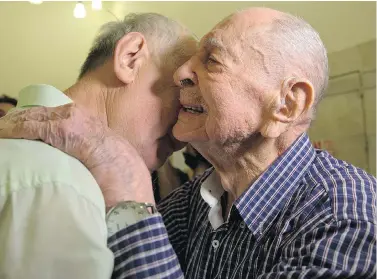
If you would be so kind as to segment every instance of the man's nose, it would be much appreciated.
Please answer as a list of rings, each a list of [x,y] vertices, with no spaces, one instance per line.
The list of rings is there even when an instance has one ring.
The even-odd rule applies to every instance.
[[[177,86],[182,87],[188,87],[193,86],[197,84],[197,77],[195,72],[193,69],[193,63],[191,58],[189,61],[188,61],[179,68],[176,71],[174,75],[174,81]]]

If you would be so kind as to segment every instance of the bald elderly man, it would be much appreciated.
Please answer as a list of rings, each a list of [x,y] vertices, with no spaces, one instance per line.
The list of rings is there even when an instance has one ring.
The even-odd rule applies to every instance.
[[[175,83],[181,87],[180,94],[181,109],[172,133],[178,140],[191,143],[214,167],[201,176],[177,189],[157,207],[165,223],[151,215],[141,220],[135,225],[132,242],[127,228],[120,229],[108,241],[115,251],[115,278],[127,278],[129,268],[141,269],[140,278],[171,278],[176,277],[199,278],[373,278],[376,274],[375,197],[376,179],[360,169],[336,159],[326,152],[314,149],[306,133],[309,128],[317,106],[324,94],[328,80],[328,64],[326,51],[318,34],[304,21],[293,16],[265,8],[253,8],[231,15],[215,26],[201,41],[197,53],[175,72]],[[116,176],[112,164],[86,154],[76,138],[91,138],[74,126],[81,121],[67,112],[81,111],[73,105],[49,111],[60,111],[63,118],[48,124],[37,119],[49,119],[48,113],[35,109],[2,123],[1,137],[40,138],[85,162],[89,167],[94,164]],[[112,185],[111,192],[125,200],[135,200],[135,191],[140,195],[147,195],[151,190],[149,185],[136,189],[119,180],[119,185]],[[63,146],[53,131],[65,122],[75,124],[72,128],[66,125],[65,130],[71,134]],[[180,264],[162,268],[155,260],[165,261],[166,251],[172,254],[167,258],[178,257]],[[122,145],[120,138],[114,146],[96,146],[103,154],[114,154]],[[119,216],[127,216],[127,210],[119,210]],[[131,265],[134,258],[140,259],[137,266]],[[160,228],[167,228],[168,235],[161,233]],[[116,135],[107,135],[109,142]],[[90,146],[90,140],[81,140]]]

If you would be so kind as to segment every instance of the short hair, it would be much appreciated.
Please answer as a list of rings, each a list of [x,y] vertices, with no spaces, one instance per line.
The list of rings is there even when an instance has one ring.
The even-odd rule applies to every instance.
[[[12,106],[17,106],[17,100],[14,98],[8,96],[4,94],[1,96],[0,97],[0,103],[6,103],[14,105]]]
[[[293,67],[311,81],[316,92],[315,107],[323,97],[328,85],[329,75],[328,59],[326,49],[319,35],[309,23],[299,17],[288,14],[285,14],[273,20],[268,31],[274,43],[273,49],[281,55],[282,61],[279,61],[289,67]]]
[[[121,21],[113,21],[105,24],[101,27],[98,35],[95,39],[88,55],[80,70],[79,79],[83,77],[87,73],[104,64],[107,60],[113,56],[117,42],[125,35],[131,32],[138,32],[144,35],[147,41],[150,41],[152,46],[152,52],[163,49],[158,47],[164,44],[172,44],[178,40],[183,30],[188,31],[182,25],[175,21],[157,13],[143,13],[137,14],[133,13],[128,15]]]

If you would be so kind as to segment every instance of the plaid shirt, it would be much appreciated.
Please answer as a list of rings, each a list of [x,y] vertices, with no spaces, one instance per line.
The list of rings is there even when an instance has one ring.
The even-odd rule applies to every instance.
[[[165,226],[159,216],[152,217],[131,227],[119,232],[109,240],[109,245],[115,255],[114,278],[181,278],[183,270],[185,278],[374,278],[376,274],[376,238],[375,233],[376,179],[360,169],[334,158],[326,152],[313,148],[305,133],[281,156],[235,201],[227,221],[214,228],[208,217],[211,207],[201,196],[202,184],[211,176],[212,168],[203,175],[177,189],[158,206],[163,218]],[[165,228],[169,236],[169,243]]]

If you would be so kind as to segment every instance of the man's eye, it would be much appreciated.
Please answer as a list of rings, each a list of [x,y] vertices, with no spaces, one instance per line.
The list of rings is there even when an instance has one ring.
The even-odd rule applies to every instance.
[[[207,60],[208,63],[218,63],[216,59],[212,56],[209,56]]]

